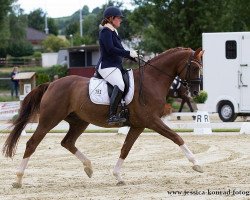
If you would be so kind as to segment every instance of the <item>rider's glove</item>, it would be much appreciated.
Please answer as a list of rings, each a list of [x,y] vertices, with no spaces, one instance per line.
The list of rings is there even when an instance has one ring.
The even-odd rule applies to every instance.
[[[137,51],[133,50],[131,50],[130,53],[130,57],[135,58],[139,57],[138,56],[138,55]]]

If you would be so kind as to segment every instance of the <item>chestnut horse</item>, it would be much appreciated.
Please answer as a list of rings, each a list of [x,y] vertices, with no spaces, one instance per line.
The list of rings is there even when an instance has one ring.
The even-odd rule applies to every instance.
[[[22,131],[33,115],[39,112],[40,116],[37,128],[27,143],[23,158],[17,171],[17,180],[12,186],[17,188],[22,186],[22,179],[29,160],[39,144],[48,132],[63,120],[69,122],[69,130],[60,144],[67,149],[79,159],[84,166],[84,170],[90,178],[93,172],[91,162],[75,145],[76,140],[84,131],[90,123],[103,127],[110,127],[107,122],[109,105],[97,105],[91,102],[89,95],[89,78],[77,76],[68,76],[51,83],[43,84],[32,90],[24,99],[21,107],[19,116],[13,124],[14,128],[9,135],[3,147],[3,154],[7,157],[13,157]],[[168,127],[161,119],[164,111],[165,98],[174,79],[177,75],[184,81],[190,84],[192,80],[197,80],[200,76],[202,50],[197,48],[196,52],[189,48],[182,48],[178,47],[165,51],[147,62],[141,69],[143,69],[143,77],[141,72],[138,68],[133,71],[135,82],[135,90],[132,102],[128,105],[129,113],[130,130],[121,149],[120,156],[114,168],[113,173],[119,184],[125,184],[120,174],[121,168],[123,163],[135,141],[145,128],[151,129],[176,143],[180,148],[189,161],[193,164],[193,169],[199,172],[203,171],[197,160],[179,135]],[[142,96],[139,93],[143,95],[143,103],[138,99]]]

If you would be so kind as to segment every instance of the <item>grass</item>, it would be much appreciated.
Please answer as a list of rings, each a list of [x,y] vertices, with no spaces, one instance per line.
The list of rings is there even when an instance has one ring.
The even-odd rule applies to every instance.
[[[0,89],[0,102],[6,102],[15,101],[19,101],[19,98],[18,98],[13,97],[12,99],[11,95],[11,91],[9,90],[4,89]]]
[[[10,96],[0,96],[0,102],[7,102],[14,101],[14,99]]]
[[[26,66],[20,66],[19,68],[19,72],[22,72],[31,71],[43,69],[43,67],[39,66],[34,66],[30,67]],[[0,67],[0,72],[5,73],[11,73],[13,69],[13,67]]]

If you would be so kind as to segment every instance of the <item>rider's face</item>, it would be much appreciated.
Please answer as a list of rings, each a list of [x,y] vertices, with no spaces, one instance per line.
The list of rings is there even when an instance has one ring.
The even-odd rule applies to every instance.
[[[114,17],[113,21],[113,25],[115,28],[119,28],[122,21],[122,18],[120,17]]]

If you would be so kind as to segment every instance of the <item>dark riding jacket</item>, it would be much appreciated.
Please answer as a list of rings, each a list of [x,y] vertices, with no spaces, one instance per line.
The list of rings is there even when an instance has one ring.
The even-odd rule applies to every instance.
[[[116,67],[117,67],[122,70],[122,57],[123,57],[131,59],[130,55],[130,51],[125,50],[123,46],[122,45],[121,40],[117,33],[115,29],[113,30],[107,27],[105,27],[100,31],[99,36],[99,40],[100,50],[101,56],[97,65],[97,69],[99,66],[101,62],[101,68]]]

